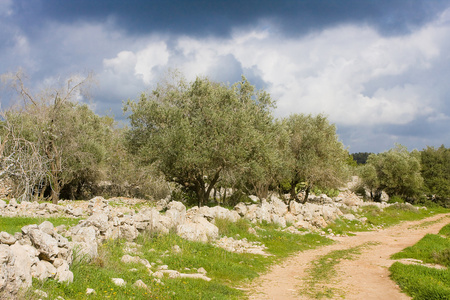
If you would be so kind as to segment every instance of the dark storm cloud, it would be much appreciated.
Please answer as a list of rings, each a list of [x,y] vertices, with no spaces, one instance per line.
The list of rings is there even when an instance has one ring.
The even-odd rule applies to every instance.
[[[449,1],[407,0],[384,0],[376,1],[344,0],[324,1],[320,0],[298,1],[271,1],[263,0],[239,1],[183,0],[125,1],[111,0],[101,1],[85,0],[71,1],[49,0],[44,1],[34,0],[20,0],[15,2],[14,11],[24,26],[33,31],[44,21],[53,20],[62,23],[72,23],[76,21],[103,22],[112,19],[122,28],[126,29],[129,33],[146,34],[150,32],[165,32],[174,34],[227,36],[233,27],[253,26],[261,21],[268,20],[277,25],[284,34],[294,36],[340,24],[357,23],[370,25],[375,27],[383,34],[390,35],[403,34],[429,21],[449,5]]]

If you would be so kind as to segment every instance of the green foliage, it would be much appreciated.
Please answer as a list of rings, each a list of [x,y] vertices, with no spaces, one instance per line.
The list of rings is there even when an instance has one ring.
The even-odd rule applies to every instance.
[[[352,153],[351,156],[353,157],[354,161],[356,161],[358,165],[362,165],[366,164],[368,158],[371,153],[367,152],[360,152],[356,153]]]
[[[395,195],[391,197],[390,198],[388,202],[389,203],[404,203],[405,201],[404,199],[396,195]]]
[[[100,165],[106,156],[105,144],[111,132],[110,126],[106,123],[106,119],[95,115],[87,105],[78,103],[78,97],[87,96],[85,92],[92,80],[91,74],[85,77],[74,76],[59,86],[33,94],[24,85],[22,81],[23,76],[20,72],[3,76],[9,77],[18,94],[23,98],[23,105],[13,107],[4,113],[1,131],[6,133],[1,157],[10,161],[0,160],[0,164],[7,164],[7,175],[14,180],[16,188],[15,194],[26,201],[33,197],[42,197],[47,190],[51,190],[53,202],[56,203],[64,186],[70,184],[72,188],[67,193],[72,194],[86,182],[91,182],[100,177]]]
[[[366,165],[360,169],[360,174],[365,185],[374,192],[378,193],[383,189],[391,197],[396,195],[405,198],[411,198],[418,197],[422,191],[423,181],[420,171],[421,167],[420,160],[420,154],[416,151],[408,152],[406,148],[398,144],[394,149],[378,154],[371,154],[368,159]]]
[[[440,202],[450,199],[450,148],[445,148],[443,144],[440,148],[428,147],[421,152],[422,174],[424,181],[426,192],[430,195],[434,195],[435,201]]]
[[[183,80],[175,78],[159,85],[151,94],[142,94],[139,101],[128,101],[124,110],[132,112],[129,116],[131,128],[128,134],[128,146],[132,152],[139,155],[143,161],[149,163],[156,162],[168,180],[172,180],[178,183],[185,189],[196,193],[200,205],[207,202],[211,191],[220,180],[225,181],[232,185],[240,173],[252,174],[252,178],[258,178],[258,182],[266,176],[259,173],[270,174],[265,168],[271,169],[271,161],[277,157],[271,150],[276,131],[273,127],[271,110],[274,105],[268,94],[264,92],[256,92],[245,78],[231,87],[198,77],[193,83],[187,83]]]
[[[357,167],[358,164],[356,160],[354,160],[353,156],[349,154],[347,160],[347,165],[349,165],[351,167]]]
[[[441,229],[439,232],[440,235],[443,235],[449,238],[450,238],[450,224],[448,224],[442,228]]]
[[[286,150],[287,169],[289,173],[285,176],[290,180],[292,197],[296,198],[296,192],[293,187],[302,182],[306,183],[306,200],[310,189],[315,186],[330,188],[337,188],[348,176],[347,159],[348,161],[348,153],[342,144],[338,139],[335,126],[329,123],[327,118],[322,115],[313,116],[309,115],[300,115],[296,114],[289,117],[284,123],[287,129],[289,136],[289,146]]]
[[[413,246],[406,248],[400,252],[392,255],[392,259],[411,258],[417,259],[422,261],[426,263],[430,263],[443,264],[448,267],[450,267],[448,259],[441,260],[447,256],[450,248],[450,238],[444,238],[438,235],[428,234]]]
[[[316,195],[325,194],[329,197],[331,198],[336,197],[339,195],[340,191],[337,189],[330,188],[326,188],[314,187],[312,190],[312,192]]]

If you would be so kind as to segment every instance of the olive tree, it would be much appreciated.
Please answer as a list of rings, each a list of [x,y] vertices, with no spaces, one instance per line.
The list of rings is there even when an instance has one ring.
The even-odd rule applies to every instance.
[[[443,144],[438,148],[428,146],[425,150],[421,150],[422,177],[423,176],[425,188],[428,194],[432,195],[436,198],[446,199],[450,198],[450,148],[446,148]]]
[[[420,153],[416,151],[409,152],[406,147],[397,144],[396,147],[380,154],[371,154],[368,158],[366,165],[373,170],[367,176],[363,176],[363,182],[369,187],[379,190],[384,190],[390,196],[399,196],[407,198],[415,197],[421,193],[423,185],[423,180],[421,173]],[[375,170],[376,178],[374,178],[373,169]]]
[[[128,137],[129,147],[132,152],[137,154],[148,164],[156,162],[168,180],[177,182],[187,190],[196,194],[199,206],[207,201],[213,188],[224,175],[229,179],[253,167],[250,162],[263,145],[264,140],[261,136],[265,128],[272,125],[271,109],[274,103],[266,92],[258,92],[245,78],[231,87],[205,78],[199,78],[189,83],[182,79],[176,78],[159,84],[152,93],[142,94],[138,101],[128,101],[124,110],[131,112],[129,116],[131,127]]]
[[[285,120],[285,124],[289,137],[289,145],[286,156],[289,173],[287,177],[290,183],[291,193],[291,198],[298,200],[297,195],[296,188],[299,183],[303,183],[305,187],[305,195],[303,202],[307,201],[309,193],[312,187],[316,186],[324,188],[335,188],[342,184],[347,177],[347,166],[348,152],[343,145],[338,139],[335,126],[329,123],[328,119],[324,116],[320,114],[315,116],[299,114],[294,114]]]

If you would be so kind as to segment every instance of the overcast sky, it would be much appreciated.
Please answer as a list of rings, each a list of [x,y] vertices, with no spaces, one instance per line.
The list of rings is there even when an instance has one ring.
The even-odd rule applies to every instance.
[[[189,80],[203,74],[217,81],[235,83],[243,74],[255,85],[268,91],[277,102],[276,117],[285,117],[292,113],[324,113],[337,127],[340,138],[351,152],[382,152],[400,143],[411,149],[421,150],[427,146],[450,146],[450,1],[382,0],[373,1],[353,0],[268,1],[158,0],[149,1],[83,0],[0,0],[0,73],[15,71],[20,67],[28,74],[30,87],[40,88],[55,80],[76,73],[95,72],[99,85],[93,89],[92,107],[98,114],[112,114],[118,119],[123,119],[122,101],[136,98],[141,92],[153,88],[159,77],[170,69],[179,69]],[[0,100],[3,110],[9,103],[9,94],[2,92]]]

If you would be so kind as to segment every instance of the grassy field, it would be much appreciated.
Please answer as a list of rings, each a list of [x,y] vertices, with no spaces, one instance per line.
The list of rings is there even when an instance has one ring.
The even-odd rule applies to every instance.
[[[71,269],[74,274],[74,283],[67,285],[51,280],[41,281],[33,280],[33,288],[24,296],[29,299],[39,299],[33,292],[36,288],[46,292],[51,300],[60,296],[65,299],[229,299],[243,299],[246,295],[237,287],[242,287],[267,270],[269,266],[294,253],[330,244],[331,240],[318,233],[294,234],[281,231],[276,225],[264,223],[251,225],[246,219],[233,223],[225,220],[217,219],[216,224],[221,235],[261,243],[267,247],[268,256],[231,253],[210,244],[191,242],[182,239],[175,234],[161,235],[148,232],[140,235],[136,240],[138,255],[154,264],[151,271],[156,271],[159,265],[167,265],[169,269],[185,273],[195,273],[198,268],[204,268],[212,280],[208,282],[203,280],[182,278],[170,279],[166,277],[158,281],[150,275],[146,267],[141,264],[123,264],[121,259],[129,245],[123,240],[109,240],[99,246],[99,256],[91,262],[78,262],[73,264]],[[383,209],[368,206],[362,209],[359,214],[367,218],[367,222],[363,224],[353,221],[338,221],[324,230],[332,229],[334,233],[347,234],[352,231],[370,230],[378,226],[389,226],[404,220],[420,219],[441,212],[448,212],[448,210],[425,210],[413,211],[402,206]],[[317,269],[312,271],[312,283],[321,281],[328,272],[332,272],[335,262],[357,255],[358,249],[351,253],[333,253],[336,257],[326,257],[324,261],[317,262]],[[29,224],[39,224],[45,220],[41,218],[10,218],[0,217],[0,230],[12,233],[19,231],[22,226]],[[56,226],[62,224],[73,225],[80,220],[67,218],[48,219]],[[123,278],[126,282],[126,286],[120,287],[113,284],[111,278]],[[137,288],[132,285],[139,279],[147,285],[148,289]],[[85,291],[89,288],[95,289],[95,293],[87,296]],[[250,226],[256,230],[257,235],[249,233]],[[176,244],[180,250],[177,254],[172,249]]]
[[[260,224],[256,230],[259,237],[248,233],[247,229],[252,225],[243,219],[237,223],[231,223],[224,220],[218,220],[221,235],[225,233],[229,236],[236,236],[247,237],[249,241],[260,241],[268,247],[267,252],[273,255],[268,256],[232,253],[206,243],[190,242],[182,239],[175,234],[162,235],[147,233],[139,236],[135,241],[139,246],[140,257],[156,264],[153,271],[160,265],[168,265],[169,269],[178,271],[182,273],[194,273],[199,268],[204,268],[212,280],[208,282],[198,279],[170,279],[166,277],[159,282],[155,281],[144,266],[139,264],[124,264],[120,260],[125,253],[126,242],[122,240],[112,240],[105,243],[99,248],[100,256],[91,263],[78,263],[73,265],[71,269],[74,274],[74,281],[71,285],[60,284],[53,280],[48,280],[44,282],[34,281],[33,287],[47,292],[50,298],[62,297],[66,299],[86,299],[86,289],[91,288],[96,291],[96,295],[90,295],[88,299],[240,299],[244,296],[243,292],[235,288],[249,282],[270,265],[295,252],[320,246],[330,244],[330,240],[318,234],[308,234],[302,235],[286,233],[271,224]],[[123,287],[116,287],[110,279],[118,277],[122,278],[128,283]],[[140,279],[150,288],[147,290],[133,287],[133,283]],[[175,254],[171,249],[176,245],[182,250]],[[32,296],[31,292],[26,296]]]
[[[391,278],[399,284],[403,291],[417,300],[450,299],[450,271],[447,269],[437,269],[419,265],[406,265],[396,261],[390,268]],[[402,251],[393,255],[392,259],[411,258],[420,260],[426,263],[436,264],[448,267],[450,267],[450,223],[441,229],[438,235],[428,234],[413,246],[406,248]]]

